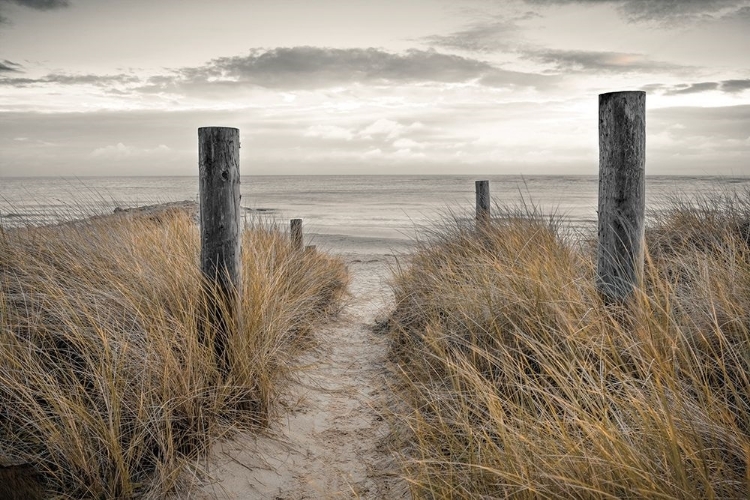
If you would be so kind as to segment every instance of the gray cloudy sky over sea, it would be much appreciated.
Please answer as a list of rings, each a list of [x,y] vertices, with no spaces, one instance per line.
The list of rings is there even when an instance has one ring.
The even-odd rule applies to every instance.
[[[750,0],[217,0],[0,0],[0,176],[51,175],[191,175],[197,173],[197,127],[216,125],[241,128],[243,174],[502,173],[596,174],[597,168],[597,93],[620,90],[647,90],[647,173],[750,175]]]

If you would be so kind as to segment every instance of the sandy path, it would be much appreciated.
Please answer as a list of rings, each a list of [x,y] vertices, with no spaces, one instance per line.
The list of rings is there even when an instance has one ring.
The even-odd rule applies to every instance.
[[[217,450],[218,465],[210,472],[219,481],[204,488],[203,492],[220,499],[266,499],[283,500],[340,498],[395,499],[406,497],[404,485],[390,473],[395,469],[388,456],[378,448],[389,427],[378,414],[384,396],[386,340],[371,331],[376,315],[382,312],[391,296],[386,280],[388,275],[386,257],[382,255],[350,255],[345,257],[352,276],[351,292],[353,297],[339,319],[321,329],[317,334],[320,347],[302,358],[304,367],[299,383],[292,386],[283,403],[287,408],[282,421],[272,424],[269,435],[255,436],[245,435],[219,446]]]

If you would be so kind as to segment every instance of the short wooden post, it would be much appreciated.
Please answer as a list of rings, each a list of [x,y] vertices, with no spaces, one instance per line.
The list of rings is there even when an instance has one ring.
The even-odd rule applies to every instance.
[[[489,224],[490,218],[490,199],[489,180],[481,180],[479,181],[475,181],[476,203],[476,229],[485,228]]]
[[[290,232],[291,244],[292,250],[297,251],[302,251],[303,247],[302,220],[303,219],[291,219],[290,224]]]
[[[228,336],[232,325],[239,321],[238,301],[241,288],[240,207],[239,129],[226,127],[203,127],[198,129],[199,143],[199,178],[201,245],[201,270],[207,280],[209,301],[208,324],[204,326],[211,329],[217,366],[224,377],[229,372],[230,364],[227,348]],[[212,338],[203,331],[204,339]]]
[[[599,145],[600,149],[599,178],[597,288],[607,302],[622,302],[632,294],[635,287],[642,283],[644,254],[645,172],[645,92],[639,91],[606,93],[599,95]]]

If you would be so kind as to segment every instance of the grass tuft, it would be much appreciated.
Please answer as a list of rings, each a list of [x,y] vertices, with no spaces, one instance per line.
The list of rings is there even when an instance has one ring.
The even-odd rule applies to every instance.
[[[686,203],[674,202],[647,231],[648,254],[644,284],[626,307],[606,307],[595,289],[595,260],[589,246],[561,237],[560,222],[532,211],[509,211],[494,219],[488,228],[478,231],[457,220],[445,222],[394,275],[395,307],[389,318],[398,402],[393,416],[396,442],[413,495],[418,498],[746,498],[750,493],[750,251],[747,234],[750,226],[750,203],[744,198],[728,196]]]
[[[229,337],[230,374],[220,378],[212,347],[202,342],[198,319],[207,306],[199,264],[198,227],[185,210],[169,210],[158,215],[124,214],[55,226],[6,230],[0,237],[0,473],[20,483],[33,476],[40,496],[67,498],[161,498],[184,487],[184,478],[197,474],[211,441],[238,427],[250,428],[266,423],[279,387],[288,376],[293,356],[308,343],[310,327],[336,311],[349,280],[343,262],[316,252],[292,253],[288,236],[277,228],[256,224],[243,234],[243,283],[240,311],[242,321],[231,327]]]

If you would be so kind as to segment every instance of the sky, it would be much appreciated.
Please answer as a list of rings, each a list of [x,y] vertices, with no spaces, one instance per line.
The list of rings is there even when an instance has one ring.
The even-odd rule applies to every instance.
[[[750,176],[750,0],[213,0],[0,0],[0,177],[21,176],[197,175],[197,128],[205,126],[227,126],[241,129],[241,174],[571,174],[596,175],[598,168],[598,93],[639,89],[647,92],[647,174]]]

